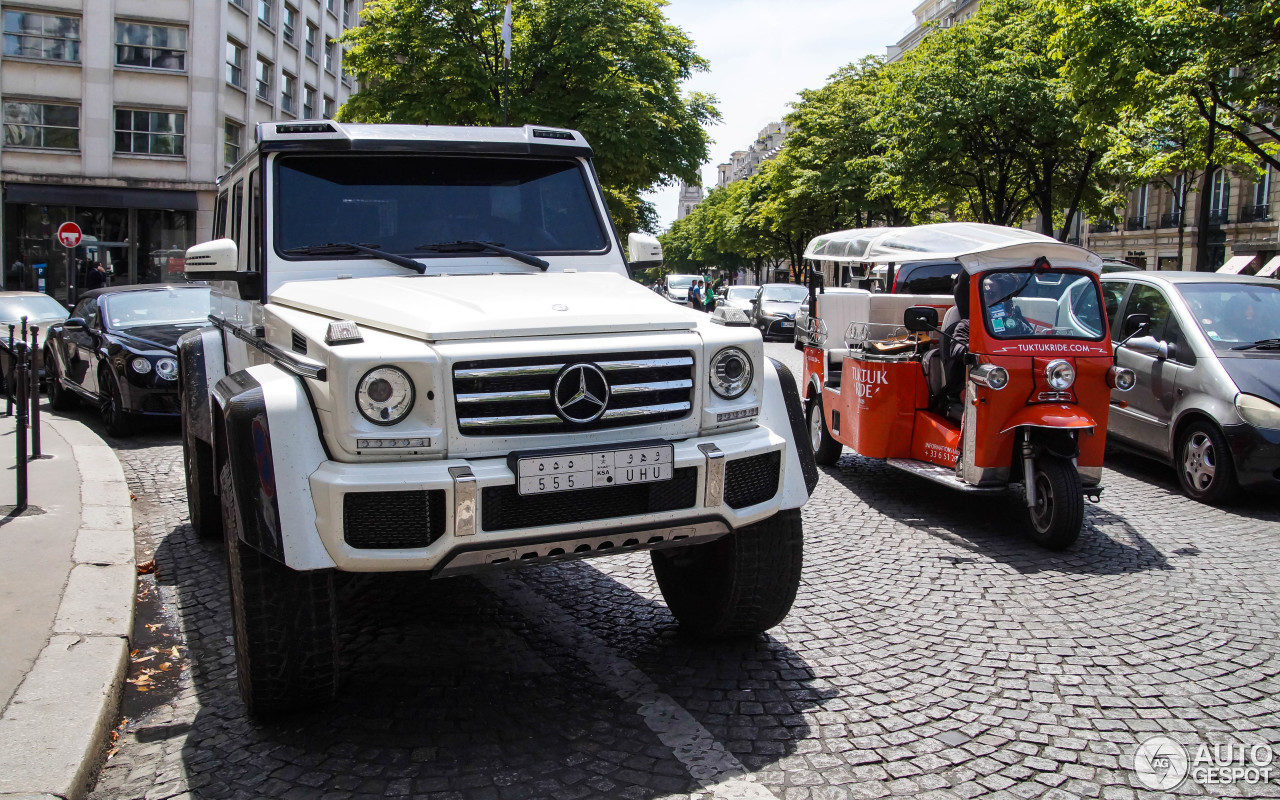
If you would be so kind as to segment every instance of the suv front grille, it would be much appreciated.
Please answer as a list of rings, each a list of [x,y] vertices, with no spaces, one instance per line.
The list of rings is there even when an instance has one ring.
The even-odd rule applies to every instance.
[[[482,526],[485,531],[501,531],[616,518],[671,511],[693,507],[696,500],[699,471],[694,467],[676,469],[671,479],[666,481],[597,488],[576,491],[520,496],[515,485],[483,488],[481,510]]]
[[[453,371],[456,416],[463,435],[508,435],[577,432],[667,421],[684,417],[692,410],[694,359],[690,351],[652,351],[458,362]],[[581,363],[599,368],[611,390],[602,415],[589,422],[570,421],[558,411],[554,395],[557,381],[565,371]]]
[[[781,451],[773,451],[761,455],[738,459],[730,460],[726,466],[724,495],[725,503],[735,510],[764,502],[774,497],[778,490],[781,462]]]

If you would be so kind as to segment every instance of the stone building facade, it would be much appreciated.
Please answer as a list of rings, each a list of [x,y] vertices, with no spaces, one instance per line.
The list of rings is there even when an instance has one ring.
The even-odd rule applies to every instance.
[[[971,17],[980,5],[981,0],[925,0],[913,9],[914,23],[901,40],[887,48],[887,61],[892,62],[901,59],[904,54],[917,46],[929,33],[940,28],[948,28]]]

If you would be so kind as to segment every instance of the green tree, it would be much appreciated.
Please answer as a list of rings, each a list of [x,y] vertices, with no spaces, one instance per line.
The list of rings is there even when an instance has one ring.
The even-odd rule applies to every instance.
[[[685,33],[665,20],[665,0],[518,0],[514,1],[513,48],[509,89],[504,92],[502,0],[371,0],[362,11],[363,24],[345,33],[346,66],[366,87],[351,97],[339,114],[349,121],[481,125],[502,124],[505,93],[511,125],[536,124],[579,129],[595,150],[597,167],[618,230],[654,229],[657,217],[640,193],[679,180],[697,182],[699,166],[708,158],[709,138],[703,127],[720,119],[713,96],[681,92],[681,83],[708,66]]]

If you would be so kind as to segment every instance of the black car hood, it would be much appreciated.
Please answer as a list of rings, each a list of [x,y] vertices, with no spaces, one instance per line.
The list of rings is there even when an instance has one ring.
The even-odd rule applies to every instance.
[[[179,337],[194,328],[190,323],[177,325],[169,324],[130,327],[125,331],[114,331],[113,333],[124,345],[144,350],[162,349],[176,354],[176,344]]]
[[[1266,356],[1245,356],[1223,357],[1218,359],[1241,392],[1258,396],[1273,402],[1280,403],[1280,354]]]
[[[801,308],[802,302],[767,301],[763,301],[761,309],[771,313],[780,314],[793,314]]]

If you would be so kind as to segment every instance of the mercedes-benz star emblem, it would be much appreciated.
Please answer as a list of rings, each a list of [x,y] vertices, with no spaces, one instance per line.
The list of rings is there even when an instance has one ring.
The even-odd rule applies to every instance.
[[[556,407],[561,416],[568,421],[583,424],[594,421],[602,416],[606,409],[610,396],[610,387],[602,371],[593,364],[579,363],[569,367],[562,372],[557,380],[554,390],[554,399]]]

